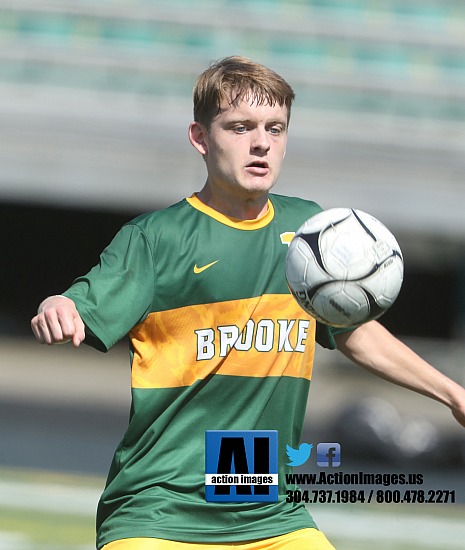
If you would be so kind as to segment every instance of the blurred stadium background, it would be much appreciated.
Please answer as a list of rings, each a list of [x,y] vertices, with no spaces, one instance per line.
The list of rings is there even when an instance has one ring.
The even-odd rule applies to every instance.
[[[0,0],[0,222],[2,226],[2,254],[0,316],[0,550],[77,549],[92,548],[92,514],[114,448],[123,433],[128,414],[129,376],[124,344],[104,356],[90,349],[42,348],[33,343],[28,323],[42,297],[65,290],[75,276],[88,270],[121,224],[143,211],[161,208],[201,188],[205,176],[202,161],[187,142],[187,127],[191,119],[191,91],[196,76],[212,61],[231,54],[246,55],[280,72],[294,87],[298,98],[293,112],[286,165],[275,191],[317,200],[323,207],[352,206],[374,214],[396,234],[405,256],[405,284],[396,304],[382,323],[462,385],[465,381],[465,3],[461,0],[177,0],[166,1],[146,0]],[[388,508],[322,508],[320,522],[340,550],[365,549],[463,548],[465,438],[443,407],[363,374],[336,354],[320,350],[309,405],[305,441],[340,440],[348,467],[372,471],[422,471],[430,487],[457,490],[458,505],[421,508],[406,505]],[[375,514],[379,531],[370,530],[371,514]]]

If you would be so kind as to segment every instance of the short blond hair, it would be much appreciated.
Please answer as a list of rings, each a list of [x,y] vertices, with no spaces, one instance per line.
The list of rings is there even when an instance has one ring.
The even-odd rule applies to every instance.
[[[268,68],[245,57],[239,56],[231,56],[216,61],[198,77],[193,91],[194,113],[194,120],[204,125],[208,128],[214,118],[220,111],[223,100],[227,100],[230,105],[245,98],[253,98],[254,102],[259,105],[268,104],[272,106],[276,104],[287,107],[287,116],[289,121],[293,101],[295,97],[293,89],[280,75]]]

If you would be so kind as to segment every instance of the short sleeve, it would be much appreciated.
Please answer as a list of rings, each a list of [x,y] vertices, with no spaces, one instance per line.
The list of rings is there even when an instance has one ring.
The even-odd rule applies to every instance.
[[[86,326],[86,342],[101,351],[107,351],[148,315],[152,302],[154,287],[154,260],[152,250],[144,232],[137,225],[127,224],[121,229],[101,255],[99,263],[90,270],[88,274],[77,278],[69,289],[62,294],[73,300]]]
[[[338,334],[349,332],[355,329],[357,327],[347,327],[343,328],[339,327],[333,327],[317,322],[316,331],[316,339],[317,343],[324,347],[332,350],[337,349],[336,341],[334,337]]]

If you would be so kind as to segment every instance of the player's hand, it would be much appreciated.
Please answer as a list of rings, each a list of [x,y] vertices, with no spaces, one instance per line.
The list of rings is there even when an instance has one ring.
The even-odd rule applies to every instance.
[[[65,343],[71,341],[76,348],[85,340],[85,326],[72,300],[64,296],[53,296],[46,299],[40,304],[37,315],[32,319],[31,324],[32,330],[36,338],[40,343],[49,345]]]

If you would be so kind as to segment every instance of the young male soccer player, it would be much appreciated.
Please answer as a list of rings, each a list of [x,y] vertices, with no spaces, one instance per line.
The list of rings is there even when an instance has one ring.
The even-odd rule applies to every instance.
[[[289,120],[294,94],[289,85],[274,72],[245,58],[233,57],[216,62],[199,77],[194,92],[194,120],[189,128],[189,140],[204,159],[208,177],[201,191],[162,211],[145,214],[125,225],[101,255],[100,263],[62,294],[44,299],[31,325],[40,343],[53,344],[71,340],[76,347],[84,341],[104,351],[128,334],[132,366],[132,408],[127,433],[116,451],[98,510],[97,546],[106,550],[183,550],[240,548],[247,549],[327,550],[333,547],[318,529],[303,505],[285,502],[285,444],[298,447],[312,370],[315,342],[338,349],[361,366],[386,379],[433,398],[448,406],[458,421],[465,426],[465,390],[433,368],[374,321],[349,332],[318,325],[301,310],[288,291],[283,270],[289,234],[321,208],[311,201],[269,194],[279,175],[286,148]],[[206,430],[277,430],[279,434],[279,501],[275,502],[206,502],[204,443]]]

